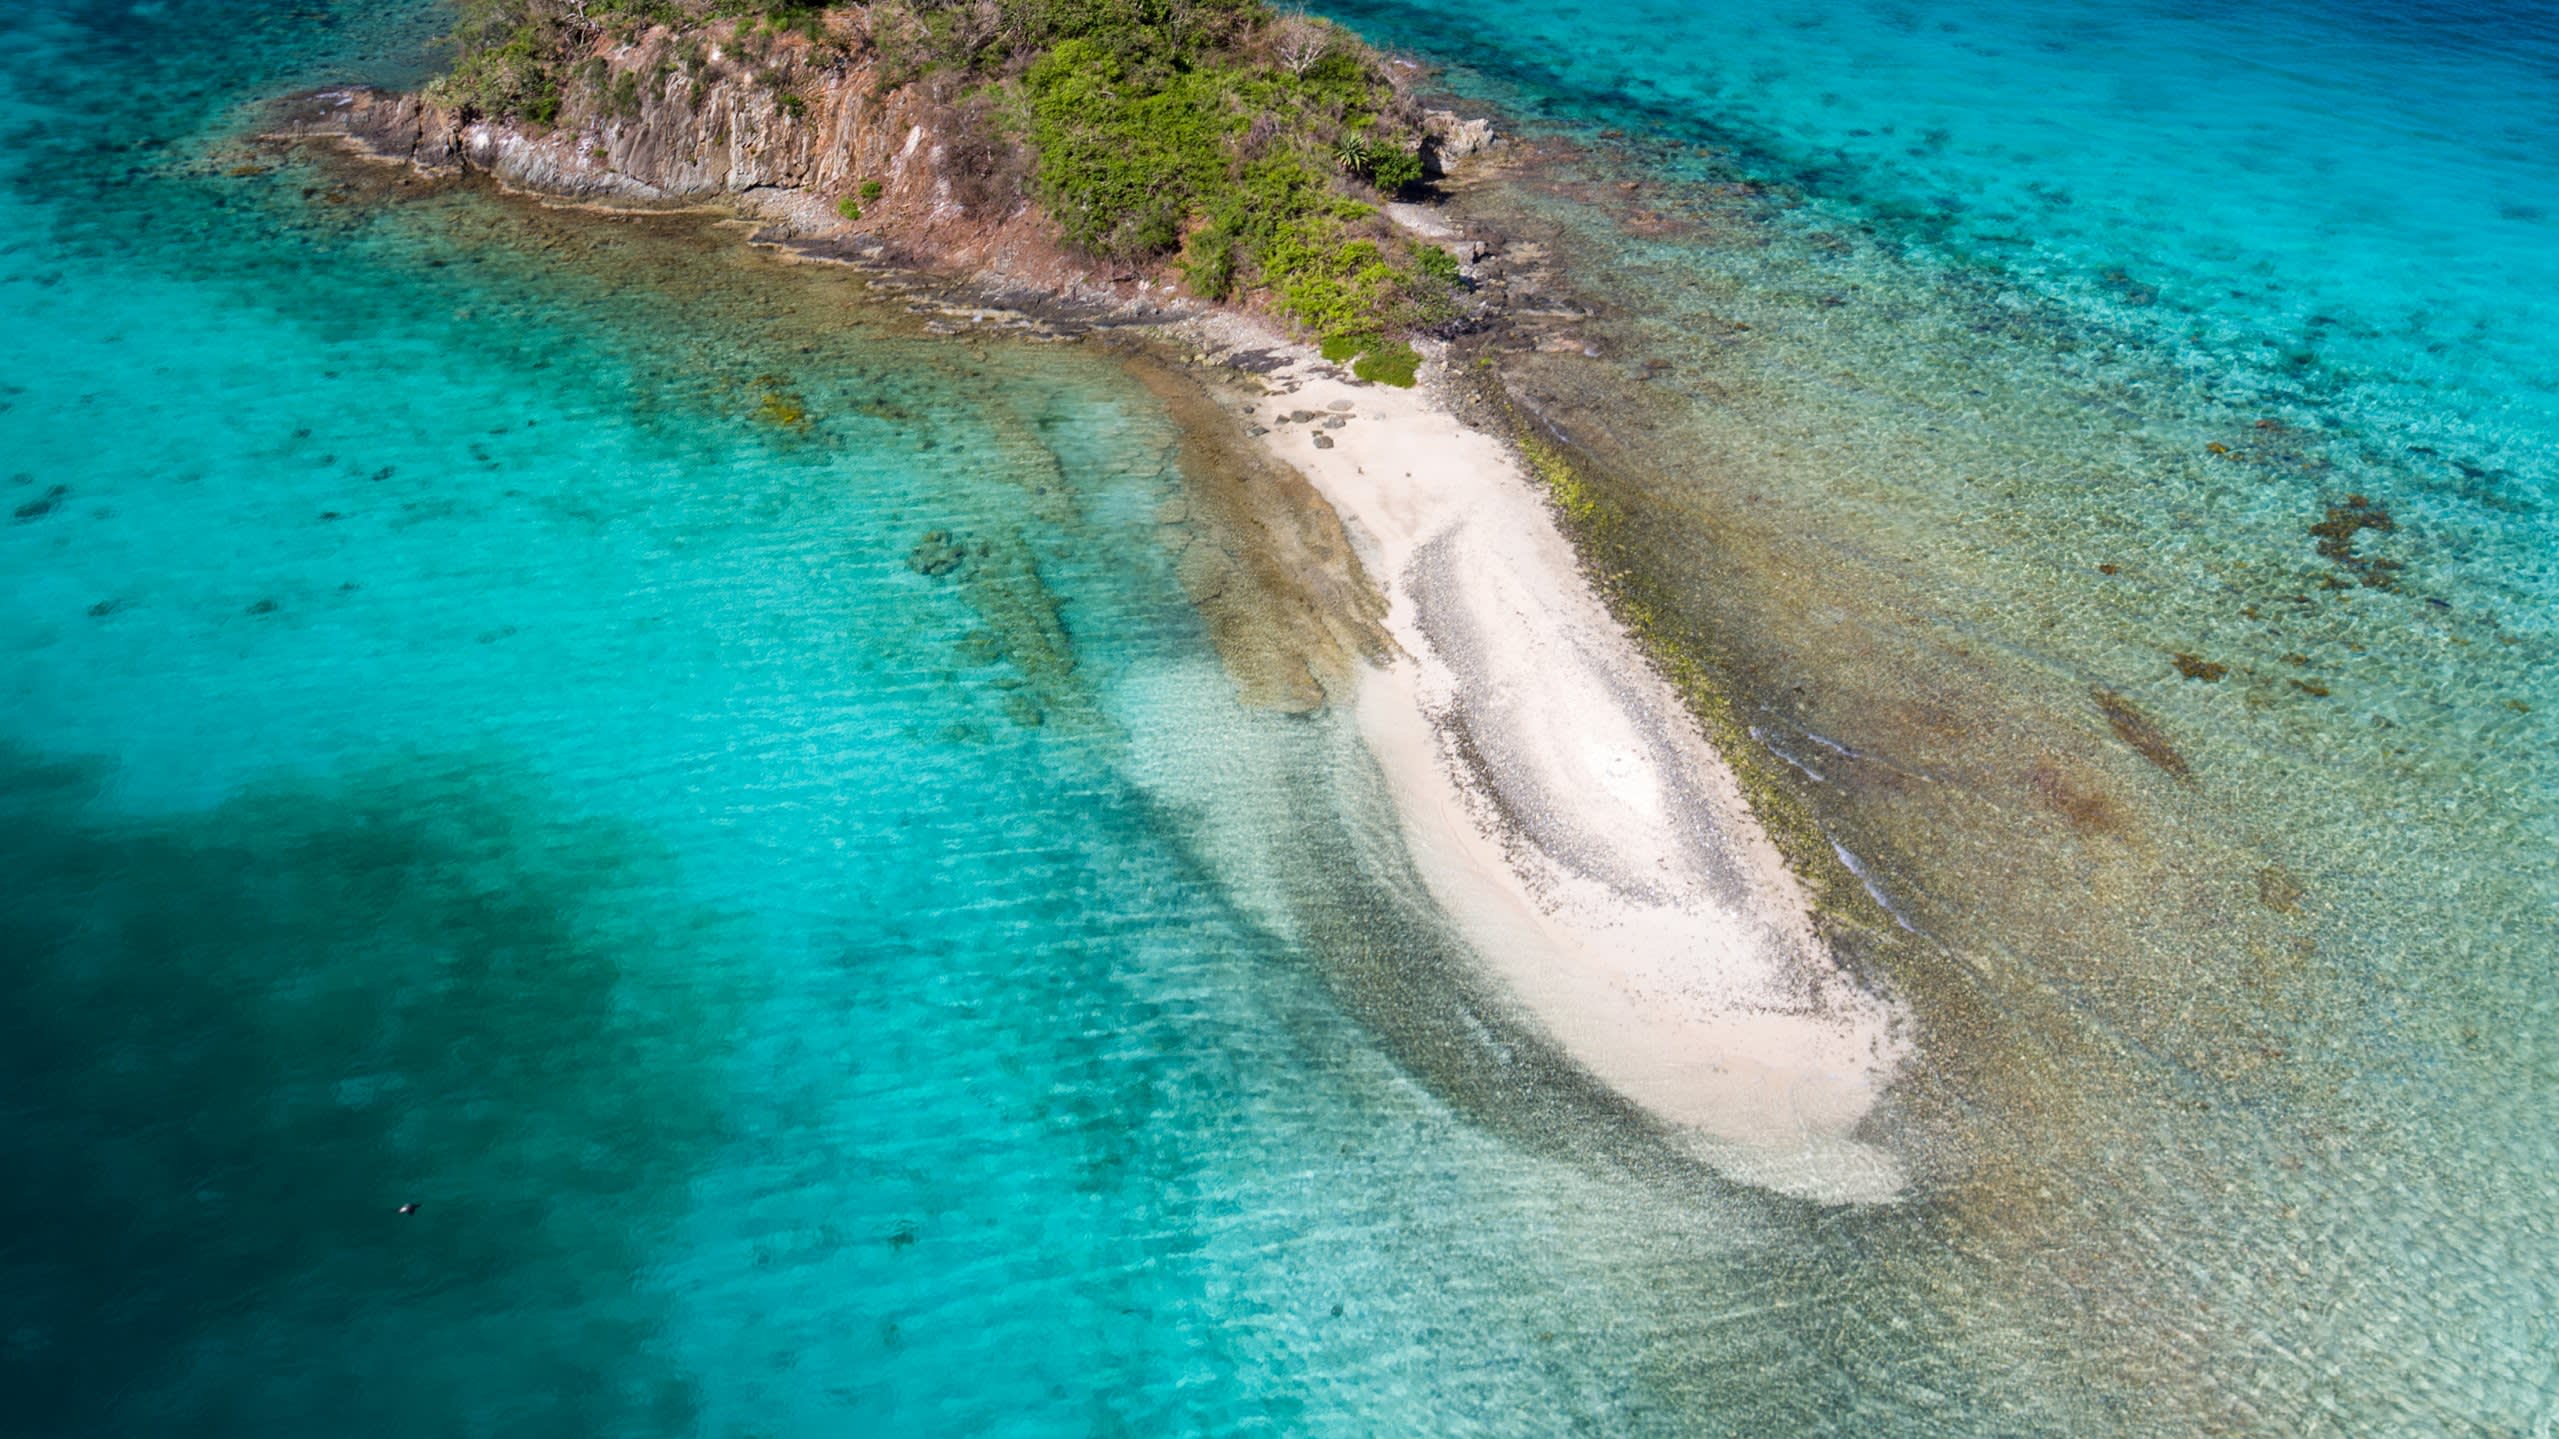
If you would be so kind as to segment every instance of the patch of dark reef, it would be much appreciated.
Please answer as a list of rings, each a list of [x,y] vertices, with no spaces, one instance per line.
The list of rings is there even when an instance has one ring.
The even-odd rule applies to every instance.
[[[13,1177],[0,1200],[0,1367],[18,1432],[79,1436],[170,1425],[197,1433],[254,1417],[260,1430],[422,1435],[480,1431],[475,1395],[544,1396],[510,1420],[551,1431],[645,1433],[688,1428],[685,1381],[645,1356],[658,1303],[635,1283],[647,1235],[686,1204],[686,1184],[722,1133],[724,1041],[742,999],[729,981],[691,981],[714,920],[667,904],[659,855],[613,826],[561,816],[554,798],[488,765],[425,761],[251,791],[203,813],[135,820],[102,806],[95,771],[0,752],[0,850],[14,882],[0,908],[0,1014],[0,1162]]]
[[[1037,728],[1052,715],[1067,715],[1088,726],[1099,722],[1099,714],[1075,673],[1080,661],[1064,616],[1064,600],[1042,575],[1032,545],[1010,528],[974,539],[956,539],[946,530],[929,531],[908,555],[908,568],[931,580],[950,579],[980,623],[956,642],[955,653],[968,668],[1001,665],[1008,671],[991,681],[1005,715],[1022,728]]]

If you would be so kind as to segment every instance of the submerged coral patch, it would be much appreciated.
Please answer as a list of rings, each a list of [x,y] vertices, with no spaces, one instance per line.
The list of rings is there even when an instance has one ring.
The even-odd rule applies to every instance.
[[[2328,506],[2324,519],[2310,526],[2308,532],[2317,539],[2316,552],[2359,580],[2366,587],[2386,589],[2393,587],[2399,564],[2393,560],[2360,552],[2358,541],[2364,531],[2389,534],[2398,528],[2389,510],[2361,494],[2349,494],[2339,503]]]

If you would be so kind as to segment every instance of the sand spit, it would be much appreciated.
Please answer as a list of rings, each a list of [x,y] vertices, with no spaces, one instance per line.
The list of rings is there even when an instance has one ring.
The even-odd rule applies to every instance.
[[[1403,391],[1362,383],[1245,316],[1220,311],[1161,327],[1189,353],[1215,353],[1244,384],[1224,391],[1273,458],[1302,475],[1336,514],[1388,605],[1382,639],[1368,610],[1307,575],[1184,573],[1196,599],[1250,580],[1241,608],[1297,612],[1284,644],[1239,666],[1234,645],[1220,644],[1248,699],[1286,709],[1335,702],[1334,664],[1348,665],[1358,727],[1392,791],[1407,846],[1436,901],[1532,1021],[1594,1077],[1662,1120],[1703,1158],[1736,1179],[1823,1203],[1882,1202],[1900,1194],[1905,1176],[1895,1156],[1857,1136],[1908,1051],[1902,1011],[1856,984],[1833,961],[1811,924],[1809,897],[1751,814],[1736,780],[1584,579],[1574,553],[1506,445],[1465,423],[1431,388]],[[1046,275],[1005,290],[1087,310],[1016,322],[1066,337],[1104,324],[1161,322],[1163,294],[1053,301],[1069,285]],[[1211,507],[1209,530],[1262,536],[1236,553],[1325,555],[1328,527],[1295,520],[1289,545],[1272,548],[1275,517],[1257,493]],[[275,137],[341,137],[419,163],[344,116],[355,92],[306,98],[317,116],[288,116]],[[983,276],[923,308],[958,330],[1014,314]],[[375,98],[392,135],[407,134],[409,100]],[[867,258],[793,245],[804,258]],[[884,273],[883,289],[913,289]]]
[[[1510,448],[1464,423],[1438,393],[1357,383],[1310,352],[1223,315],[1194,326],[1199,349],[1282,361],[1231,401],[1276,457],[1303,473],[1339,514],[1388,601],[1387,628],[1403,652],[1364,675],[1355,701],[1359,727],[1395,795],[1409,847],[1435,898],[1527,1013],[1593,1075],[1668,1123],[1702,1157],[1736,1179],[1819,1202],[1883,1202],[1901,1193],[1905,1175],[1893,1155],[1856,1135],[1908,1052],[1902,1011],[1841,972],[1812,927],[1809,896],[1751,814],[1738,783],[1672,692],[1609,614]]]

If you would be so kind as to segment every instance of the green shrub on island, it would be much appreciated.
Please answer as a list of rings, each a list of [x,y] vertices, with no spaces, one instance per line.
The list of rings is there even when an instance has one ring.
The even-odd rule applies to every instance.
[[[1422,357],[1409,343],[1389,341],[1378,335],[1336,334],[1327,336],[1320,342],[1320,353],[1326,361],[1338,364],[1349,361],[1352,374],[1361,380],[1408,389],[1415,384]]]
[[[510,5],[481,0],[464,4],[462,21],[455,32],[456,64],[431,87],[434,95],[469,111],[520,119],[546,127],[556,119],[562,104],[561,31],[532,5]]]
[[[951,179],[971,212],[1003,214],[1024,198],[1038,199],[1073,249],[1130,269],[1170,263],[1201,298],[1261,305],[1328,342],[1352,338],[1382,374],[1407,373],[1375,338],[1418,331],[1455,316],[1460,283],[1454,256],[1407,238],[1373,204],[1423,180],[1418,117],[1372,50],[1325,21],[1277,11],[1262,0],[888,0],[837,9],[787,0],[462,0],[455,68],[436,85],[439,97],[470,112],[549,126],[566,114],[619,118],[637,114],[641,82],[599,58],[600,39],[631,40],[644,28],[735,20],[755,47],[729,46],[798,113],[789,65],[808,71],[869,56],[885,84],[929,82],[953,127]],[[712,70],[707,48],[688,36],[648,79],[649,94],[663,91],[669,66],[690,76],[697,101]],[[859,201],[876,200],[885,188],[875,179],[859,186]],[[858,220],[860,204],[848,195],[837,213]]]
[[[1359,379],[1400,388],[1410,388],[1415,385],[1422,358],[1410,344],[1397,342],[1364,353],[1353,363],[1352,372]]]

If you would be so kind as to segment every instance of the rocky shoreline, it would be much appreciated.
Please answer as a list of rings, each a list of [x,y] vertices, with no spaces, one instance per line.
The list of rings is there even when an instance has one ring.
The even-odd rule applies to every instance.
[[[555,125],[539,126],[478,116],[422,93],[347,84],[298,95],[277,104],[263,126],[271,139],[333,140],[431,176],[484,176],[507,188],[554,200],[619,209],[715,207],[756,224],[755,240],[813,258],[839,261],[1068,328],[1147,324],[1200,312],[1170,260],[1112,264],[1075,251],[1037,205],[1003,193],[983,193],[975,166],[993,163],[962,114],[924,85],[894,84],[869,61],[814,72],[781,91],[768,73],[746,68],[682,88],[632,84],[591,103],[574,102]],[[1440,180],[1502,143],[1489,119],[1429,109],[1422,119],[1426,173]],[[1452,239],[1469,282],[1480,282],[1491,246],[1451,235],[1418,205],[1389,205],[1389,218],[1423,239]],[[600,60],[614,76],[657,72],[683,37],[663,29]],[[1477,329],[1499,308],[1480,303],[1445,329]]]

